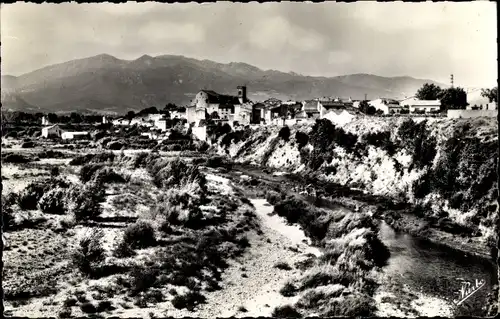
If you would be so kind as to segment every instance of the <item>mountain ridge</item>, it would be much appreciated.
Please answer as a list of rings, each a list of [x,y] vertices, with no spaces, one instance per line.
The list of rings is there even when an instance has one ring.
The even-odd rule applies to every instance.
[[[18,76],[2,75],[2,107],[6,109],[23,110],[23,105],[29,105],[33,108],[60,111],[99,109],[110,111],[124,112],[154,106],[160,108],[169,103],[184,105],[190,104],[192,97],[201,89],[211,89],[224,94],[236,94],[237,85],[247,85],[249,98],[255,101],[270,98],[301,100],[324,96],[338,96],[362,99],[366,93],[369,98],[386,97],[400,98],[414,94],[419,87],[425,83],[434,83],[441,86],[445,85],[429,80],[418,79],[407,76],[387,77],[361,73],[332,77],[302,75],[294,72],[285,72],[274,70],[263,70],[250,64],[242,62],[221,63],[205,59],[201,60],[179,55],[159,55],[154,57],[146,54],[134,60],[119,59],[109,54],[100,54],[95,56],[72,60],[47,66]]]

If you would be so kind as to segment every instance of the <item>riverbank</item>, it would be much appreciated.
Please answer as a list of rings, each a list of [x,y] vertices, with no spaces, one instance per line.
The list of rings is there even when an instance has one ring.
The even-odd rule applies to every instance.
[[[424,218],[409,213],[415,210],[415,206],[407,203],[396,203],[392,199],[381,196],[375,196],[361,190],[353,189],[323,181],[317,181],[313,178],[281,171],[267,167],[259,168],[258,166],[237,164],[233,166],[232,171],[223,174],[238,182],[254,188],[259,192],[280,189],[287,192],[292,192],[296,195],[308,200],[311,204],[321,207],[331,207],[340,206],[352,210],[366,209],[372,211],[375,217],[385,221],[395,229],[429,241],[438,245],[443,245],[450,249],[458,250],[464,253],[482,258],[490,262],[494,262],[496,249],[490,249],[480,237],[468,237],[443,231]]]

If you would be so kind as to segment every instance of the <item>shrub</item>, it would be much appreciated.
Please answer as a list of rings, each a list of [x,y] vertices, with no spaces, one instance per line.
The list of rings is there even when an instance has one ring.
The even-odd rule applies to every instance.
[[[91,303],[89,302],[87,302],[80,305],[80,307],[81,311],[85,313],[95,313],[97,312],[97,308]]]
[[[17,200],[17,195],[14,193],[10,193],[6,195],[3,195],[2,193],[1,204],[2,219],[3,225],[3,229],[4,231],[8,230],[12,227],[14,226],[14,219],[15,221],[14,211],[12,207],[16,202]]]
[[[271,190],[266,193],[266,200],[272,205],[276,205],[281,199],[282,201],[282,196],[277,192]]]
[[[309,141],[309,136],[305,133],[298,131],[297,131],[295,135],[295,138],[297,142],[298,146],[299,149],[307,145]]]
[[[92,163],[102,163],[106,162],[113,161],[115,157],[115,154],[111,152],[102,152],[104,153],[89,154],[78,156],[72,159],[69,163],[69,165],[80,165]]]
[[[135,294],[142,291],[145,291],[151,287],[153,287],[157,281],[159,273],[158,269],[154,267],[148,267],[144,268],[136,266],[137,267],[133,267],[130,273],[132,279],[131,284],[132,293]]]
[[[102,212],[102,208],[99,202],[103,199],[104,191],[102,184],[96,183],[92,183],[85,185],[84,189],[79,189],[75,187],[68,192],[68,195],[66,200],[69,214],[72,214],[77,222],[84,221],[94,219],[99,216]]]
[[[371,316],[376,312],[376,307],[372,298],[368,296],[360,294],[356,294],[341,298],[340,300],[337,299],[332,302],[330,302],[326,310],[323,315],[327,317],[337,316],[356,317],[362,316],[364,317]]]
[[[51,168],[51,169],[50,173],[51,177],[56,177],[60,175],[60,172],[59,167],[56,166],[56,167]]]
[[[112,168],[108,167],[102,167],[95,172],[93,176],[94,179],[97,180],[102,183],[125,183],[127,180],[122,176],[115,172]]]
[[[364,140],[365,140],[367,144],[384,149],[391,157],[394,153],[396,148],[394,144],[391,140],[391,136],[390,132],[385,132],[369,133],[364,136]]]
[[[172,301],[172,304],[175,308],[180,309],[186,308],[190,311],[193,311],[195,307],[199,304],[203,303],[207,300],[206,299],[203,295],[198,292],[194,292],[190,291],[184,295],[176,295]]]
[[[278,136],[285,141],[288,141],[290,137],[290,128],[288,126],[284,126],[284,127],[280,129]]]
[[[72,260],[75,265],[82,273],[87,274],[91,274],[95,271],[95,267],[100,265],[104,261],[105,257],[105,251],[102,245],[102,240],[104,233],[100,230],[94,230],[83,237],[80,241],[78,246],[75,250],[72,255]]]
[[[124,147],[124,143],[119,141],[112,141],[114,142],[110,142],[107,144],[107,148],[111,150],[119,150],[123,148]]]
[[[272,313],[272,317],[279,318],[302,318],[302,316],[293,306],[289,305],[284,305],[275,308]]]
[[[144,248],[152,246],[156,243],[155,235],[153,227],[147,222],[139,221],[129,226],[125,231],[123,237],[123,242],[133,248]]]
[[[105,166],[102,164],[85,164],[80,170],[79,174],[80,180],[84,183],[88,182],[89,181],[93,178],[97,171],[102,169]]]
[[[29,161],[33,160],[21,154],[5,154],[7,155],[3,156],[2,161],[5,163],[18,163],[16,164],[26,163],[31,162]]]
[[[58,188],[54,188],[45,193],[40,199],[38,205],[39,209],[44,213],[51,214],[63,214],[65,211],[65,201],[66,193],[64,189]]]
[[[188,166],[183,160],[177,159],[167,163],[166,165],[155,172],[155,167],[149,170],[153,175],[153,180],[156,186],[161,187],[169,187],[173,185],[183,185],[192,182],[197,182],[204,189],[206,181],[204,176],[199,170],[197,166]]]
[[[39,153],[36,155],[40,158],[67,158],[67,155],[64,153],[60,151],[49,150],[45,150],[45,151]]]
[[[37,209],[37,204],[44,194],[50,190],[56,187],[66,188],[70,185],[63,180],[52,178],[40,181],[36,181],[32,182],[23,190],[18,198],[18,203],[21,209],[26,210],[33,210]]]
[[[101,312],[106,311],[113,310],[114,308],[111,302],[107,300],[102,300],[104,301],[100,301],[97,306],[97,312]]]
[[[292,284],[292,283],[288,282],[280,289],[280,294],[284,296],[285,297],[291,297],[295,295],[297,291],[296,287]]]
[[[34,142],[29,141],[31,142],[26,142],[22,143],[21,148],[31,148],[35,147],[35,146]]]
[[[281,270],[287,270],[287,271],[292,269],[288,263],[284,262],[279,262],[275,264],[274,267]]]
[[[113,252],[113,256],[120,258],[124,258],[131,257],[135,255],[135,251],[132,248],[130,244],[125,243],[125,241],[123,240],[121,240],[116,247]]]

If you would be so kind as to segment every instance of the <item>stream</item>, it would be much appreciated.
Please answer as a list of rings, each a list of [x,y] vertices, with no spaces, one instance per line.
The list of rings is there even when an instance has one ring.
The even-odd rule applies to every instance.
[[[448,247],[434,244],[427,240],[401,232],[397,232],[381,220],[379,237],[392,254],[383,270],[384,280],[382,284],[383,289],[399,297],[403,291],[402,287],[409,291],[438,300],[437,308],[445,305],[454,316],[485,316],[489,305],[487,297],[492,291],[493,286],[497,283],[497,268],[492,261],[466,254]],[[255,167],[247,168],[238,167],[236,175],[243,174],[265,180],[271,183],[281,183],[288,179],[285,175],[279,175],[264,172]],[[461,301],[460,292],[462,287],[465,282],[475,283],[477,280],[485,284],[459,305],[454,302]],[[339,205],[309,196],[307,200],[316,206],[334,210]],[[426,307],[428,300],[424,299],[422,309]]]

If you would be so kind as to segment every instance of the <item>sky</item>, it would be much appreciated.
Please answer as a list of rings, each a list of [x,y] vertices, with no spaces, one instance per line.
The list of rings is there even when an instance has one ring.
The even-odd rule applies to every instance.
[[[48,65],[106,53],[122,59],[133,60],[145,54],[153,55],[174,54],[226,63],[231,62],[245,62],[263,69],[272,69],[315,76],[332,76],[360,73],[368,73],[383,76],[410,76],[450,84],[450,74],[454,73],[455,85],[466,87],[489,87],[497,84],[497,27],[495,2],[482,1],[458,3],[453,2],[405,3],[400,2],[380,3],[375,2],[333,3],[206,3],[169,4],[150,2],[146,3],[48,4],[14,3],[1,6],[1,60],[2,74],[20,75]]]

